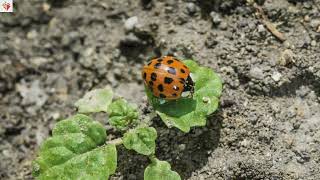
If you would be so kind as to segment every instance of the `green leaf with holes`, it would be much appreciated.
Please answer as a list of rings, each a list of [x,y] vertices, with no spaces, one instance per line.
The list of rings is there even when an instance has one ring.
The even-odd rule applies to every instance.
[[[189,132],[191,127],[198,126],[204,126],[206,123],[206,117],[214,112],[218,108],[219,98],[221,94],[222,90],[222,83],[220,78],[212,69],[205,67],[201,67],[195,62],[191,60],[184,61],[186,66],[190,69],[192,78],[195,84],[193,98],[181,98],[177,100],[171,100],[161,104],[160,99],[153,96],[151,92],[146,88],[146,92],[150,103],[154,108],[165,124],[169,127],[174,127],[178,128],[184,132]]]
[[[109,109],[108,107],[109,120],[110,124],[114,126],[116,128],[121,130],[125,130],[127,128],[131,125],[136,123],[137,122],[139,113],[138,110],[137,106],[135,104],[131,104],[126,101],[126,100],[121,98],[121,99],[116,100],[110,104]]]
[[[144,180],[181,180],[181,178],[177,172],[171,170],[171,167],[169,163],[165,161],[161,161],[157,159],[154,158],[151,164],[145,169],[144,176]]]
[[[125,133],[123,139],[123,143],[126,148],[130,150],[134,150],[139,153],[145,155],[150,155],[155,153],[155,141],[157,137],[157,133],[155,129],[151,127],[139,127],[141,128],[134,129]]]
[[[78,109],[78,112],[81,113],[88,113],[103,112],[107,112],[108,108],[108,107],[112,101],[113,95],[113,94],[112,90],[108,87],[107,87],[103,89],[96,89],[89,92],[84,95],[84,97],[76,102],[75,105]]]
[[[109,176],[114,173],[117,165],[117,153],[115,145],[104,145],[106,138],[106,133],[104,127],[99,123],[84,115],[78,114],[68,119],[58,122],[55,126],[52,132],[52,137],[48,138],[41,146],[38,156],[33,163],[33,176],[37,179],[45,180],[68,179],[72,180],[75,179],[108,179]]]

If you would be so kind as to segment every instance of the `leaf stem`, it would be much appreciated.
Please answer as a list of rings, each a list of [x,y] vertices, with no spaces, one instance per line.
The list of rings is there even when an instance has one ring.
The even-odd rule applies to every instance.
[[[124,142],[123,141],[122,138],[116,138],[118,139],[114,139],[106,142],[106,144],[120,145]]]
[[[156,157],[154,154],[152,154],[148,156],[151,162],[152,163],[156,163],[157,158]]]

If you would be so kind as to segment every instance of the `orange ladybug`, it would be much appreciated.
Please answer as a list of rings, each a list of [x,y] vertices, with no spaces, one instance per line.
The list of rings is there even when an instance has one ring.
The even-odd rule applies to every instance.
[[[148,87],[155,97],[158,97],[162,99],[169,100],[174,100],[178,99],[182,96],[184,92],[188,93],[192,95],[194,88],[194,83],[190,75],[190,71],[188,67],[179,60],[172,56],[162,56],[164,57],[152,59],[148,64],[143,67],[142,74],[146,87]]]

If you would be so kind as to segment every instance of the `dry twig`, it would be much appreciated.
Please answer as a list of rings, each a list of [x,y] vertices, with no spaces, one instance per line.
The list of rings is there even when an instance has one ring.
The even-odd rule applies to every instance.
[[[253,6],[256,10],[259,15],[260,15],[262,22],[271,33],[277,38],[282,41],[282,42],[286,40],[286,37],[282,34],[284,33],[279,32],[276,28],[275,25],[274,25],[269,21],[267,16],[265,14],[263,10],[260,6],[255,3],[253,3]]]

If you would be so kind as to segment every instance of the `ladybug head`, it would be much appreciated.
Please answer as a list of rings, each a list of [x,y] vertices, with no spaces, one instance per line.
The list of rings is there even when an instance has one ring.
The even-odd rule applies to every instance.
[[[189,76],[191,75],[189,75],[186,80],[185,84],[184,85],[183,94],[189,94],[186,96],[192,97],[192,96],[194,92],[194,82],[193,82],[191,77]]]

